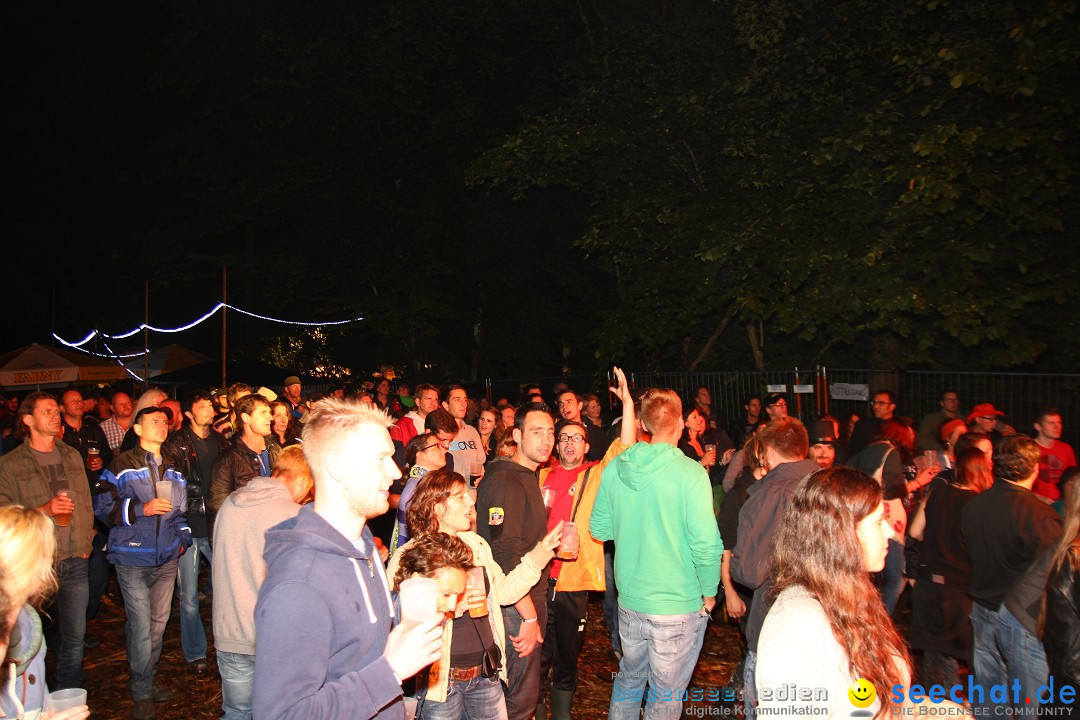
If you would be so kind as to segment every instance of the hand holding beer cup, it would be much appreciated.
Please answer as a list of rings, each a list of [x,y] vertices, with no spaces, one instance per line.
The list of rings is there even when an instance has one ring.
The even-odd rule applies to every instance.
[[[154,498],[143,505],[143,516],[163,515],[169,513],[172,509],[172,504],[168,499],[162,498]]]
[[[70,496],[70,491],[66,489],[61,489],[49,501],[39,508],[43,513],[52,517],[57,526],[63,527],[67,527],[70,523],[71,514],[76,507]]]

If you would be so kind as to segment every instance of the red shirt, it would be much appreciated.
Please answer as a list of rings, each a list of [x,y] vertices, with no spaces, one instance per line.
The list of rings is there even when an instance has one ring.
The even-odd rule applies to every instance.
[[[586,470],[599,461],[593,461],[582,465],[570,470],[565,469],[560,465],[553,467],[546,477],[542,490],[553,490],[555,494],[555,500],[548,512],[548,521],[547,528],[549,532],[561,521],[569,522],[573,508],[575,487],[578,479]],[[554,559],[549,573],[551,578],[558,578],[563,561]]]
[[[1077,464],[1073,449],[1069,444],[1055,440],[1050,448],[1040,446],[1039,472],[1032,489],[1034,493],[1054,501],[1061,497],[1059,484],[1062,471]]]

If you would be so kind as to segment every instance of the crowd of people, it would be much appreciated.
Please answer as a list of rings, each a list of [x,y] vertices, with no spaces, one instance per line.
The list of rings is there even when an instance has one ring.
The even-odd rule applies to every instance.
[[[887,389],[874,394],[866,418],[790,418],[783,393],[749,396],[736,418],[724,418],[703,386],[684,398],[669,388],[630,388],[617,367],[609,415],[598,397],[558,385],[547,402],[541,386],[524,386],[520,398],[470,398],[463,385],[393,387],[384,377],[348,397],[344,387],[304,394],[299,376],[285,377],[280,393],[239,383],[216,390],[187,390],[174,399],[161,390],[32,392],[3,407],[0,467],[0,624],[4,717],[85,718],[89,708],[46,711],[45,648],[52,654],[49,688],[82,687],[84,649],[102,642],[85,632],[113,576],[122,595],[133,718],[147,720],[179,689],[156,671],[176,593],[182,650],[191,673],[211,673],[199,597],[212,598],[213,640],[224,718],[392,718],[569,720],[573,715],[590,593],[601,594],[611,649],[620,666],[611,688],[609,718],[679,718],[710,618],[738,623],[746,650],[724,697],[740,699],[743,716],[807,713],[847,718],[855,707],[880,718],[921,702],[911,688],[940,686],[940,701],[960,712],[1009,705],[1014,715],[1073,704],[1080,666],[1076,576],[1080,566],[1080,486],[1073,449],[1061,440],[1061,413],[1048,406],[1032,418],[1030,433],[1017,432],[988,401],[962,414],[956,392],[943,391],[939,410],[917,423],[898,414],[898,398]],[[435,586],[437,612],[418,620],[406,611],[413,580]],[[893,619],[905,592],[911,601],[910,631],[905,638]]]

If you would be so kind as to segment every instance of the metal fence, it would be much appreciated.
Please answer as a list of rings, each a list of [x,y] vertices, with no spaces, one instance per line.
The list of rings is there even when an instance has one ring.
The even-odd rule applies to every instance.
[[[897,415],[913,417],[916,423],[926,415],[939,409],[938,401],[945,390],[957,391],[962,411],[966,413],[977,403],[989,402],[1006,414],[1004,420],[1020,432],[1033,434],[1032,422],[1039,407],[1050,405],[1058,408],[1064,423],[1063,440],[1076,447],[1080,439],[1080,374],[993,373],[938,371],[885,371],[869,369],[837,369],[819,366],[812,368],[769,371],[671,372],[626,372],[630,385],[637,387],[671,387],[687,400],[692,398],[697,388],[706,386],[712,395],[714,412],[730,420],[740,417],[746,395],[765,395],[770,386],[782,386],[788,400],[789,413],[806,422],[826,411],[838,418],[853,412],[865,417],[870,411],[869,400],[876,391],[889,390],[897,394],[898,401]],[[506,395],[514,403],[525,383],[536,382],[541,386],[545,399],[552,400],[552,390],[558,382],[564,382],[578,392],[598,391],[608,408],[605,378],[589,375],[541,378],[487,380],[494,400]],[[853,398],[862,388],[866,398]]]

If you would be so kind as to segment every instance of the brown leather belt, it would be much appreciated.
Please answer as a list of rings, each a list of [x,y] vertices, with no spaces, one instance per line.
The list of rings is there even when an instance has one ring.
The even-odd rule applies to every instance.
[[[465,682],[474,679],[480,675],[481,671],[481,666],[475,666],[473,667],[463,668],[451,667],[449,674],[450,679],[460,682]]]

